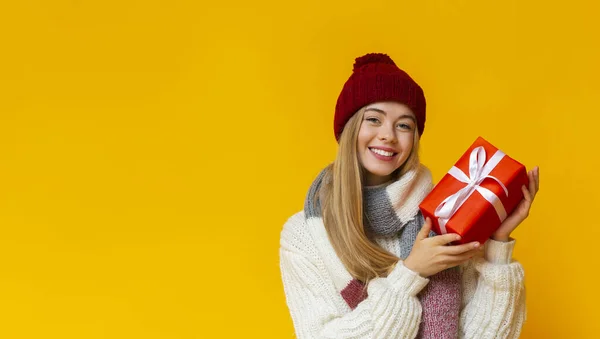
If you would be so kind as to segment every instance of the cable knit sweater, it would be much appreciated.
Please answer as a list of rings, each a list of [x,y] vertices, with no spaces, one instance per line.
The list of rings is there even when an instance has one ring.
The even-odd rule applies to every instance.
[[[280,244],[280,266],[287,304],[290,311],[296,334],[298,339],[313,338],[416,338],[422,316],[422,308],[417,295],[429,283],[429,279],[420,276],[403,265],[400,260],[389,276],[373,279],[367,289],[368,297],[352,309],[338,291],[340,286],[353,279],[337,256],[329,240],[322,222],[306,222],[305,212],[301,211],[289,218],[282,229]],[[511,258],[515,241],[499,242],[490,239],[485,243],[483,252],[460,267],[462,283],[462,300],[458,334],[460,338],[518,338],[523,323],[526,317],[524,275],[523,267]],[[399,256],[402,251],[398,235],[376,237],[376,241],[383,248]]]

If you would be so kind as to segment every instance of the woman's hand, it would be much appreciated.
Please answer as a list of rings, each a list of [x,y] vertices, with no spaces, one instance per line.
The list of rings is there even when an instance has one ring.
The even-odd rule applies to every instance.
[[[529,183],[529,187],[522,186],[524,197],[516,208],[502,223],[499,228],[495,231],[491,237],[494,240],[507,242],[510,238],[510,235],[518,225],[528,217],[533,201],[539,189],[539,167],[535,167],[534,169],[528,172]]]
[[[423,277],[428,277],[448,268],[456,266],[472,258],[482,247],[478,242],[473,242],[465,244],[452,246],[445,246],[449,243],[460,239],[459,235],[454,233],[450,234],[439,235],[432,237],[428,237],[431,230],[431,220],[427,217],[424,225],[418,234],[410,254],[404,262],[404,265],[411,270],[418,273]]]

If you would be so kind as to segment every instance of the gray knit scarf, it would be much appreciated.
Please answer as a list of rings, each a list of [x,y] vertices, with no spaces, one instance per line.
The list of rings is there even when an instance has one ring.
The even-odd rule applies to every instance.
[[[367,233],[375,236],[388,237],[397,235],[400,242],[400,259],[405,260],[411,251],[417,235],[424,223],[424,218],[418,209],[418,205],[431,188],[431,175],[426,167],[420,165],[417,169],[408,172],[396,181],[381,185],[363,188],[364,220],[364,226]],[[418,295],[423,311],[419,332],[416,338],[457,338],[461,297],[461,280],[459,268],[455,267],[438,273],[430,277],[430,282]],[[329,184],[331,179],[326,177],[326,170],[323,170],[312,184],[306,197],[304,209],[306,218],[316,217],[321,218],[321,206],[318,194],[322,184]],[[352,310],[363,300],[368,297],[363,291],[364,283],[354,279],[340,292]],[[430,236],[436,235],[432,231]]]

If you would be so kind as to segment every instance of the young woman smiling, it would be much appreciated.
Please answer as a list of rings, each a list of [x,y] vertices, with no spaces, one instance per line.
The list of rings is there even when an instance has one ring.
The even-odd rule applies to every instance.
[[[334,133],[339,145],[337,158],[319,174],[309,189],[303,210],[292,216],[282,228],[280,246],[280,266],[286,299],[298,338],[517,338],[526,316],[523,267],[511,258],[515,241],[509,235],[527,216],[539,187],[539,172],[537,168],[529,172],[529,187],[523,187],[524,198],[515,210],[485,244],[474,243],[449,245],[459,237],[455,234],[435,235],[431,230],[431,222],[422,218],[418,205],[433,187],[430,171],[420,163],[418,154],[419,142],[425,127],[425,98],[421,87],[386,54],[368,54],[356,59],[352,74],[345,84],[338,98],[334,119]]]

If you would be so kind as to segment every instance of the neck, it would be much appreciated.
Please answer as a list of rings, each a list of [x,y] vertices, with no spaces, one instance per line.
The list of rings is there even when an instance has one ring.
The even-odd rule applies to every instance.
[[[365,180],[365,186],[370,187],[374,186],[378,186],[392,181],[395,171],[391,174],[385,176],[381,176],[370,173],[365,169],[363,167],[363,176]]]
[[[371,189],[375,189],[385,187],[392,183],[392,181],[391,179],[387,181],[379,184],[367,185],[363,186],[363,188],[368,190]]]
[[[409,221],[413,219],[419,210],[418,206],[423,199],[431,189],[431,179],[429,171],[424,167],[420,166],[405,173],[396,180],[391,180],[378,185],[363,187],[363,199],[365,218],[365,227],[369,229],[370,233],[387,236],[398,232]]]

